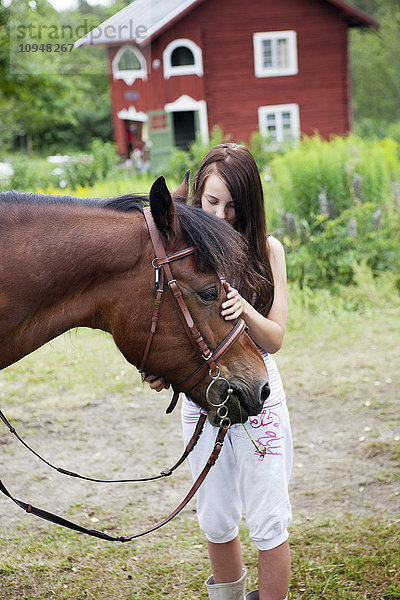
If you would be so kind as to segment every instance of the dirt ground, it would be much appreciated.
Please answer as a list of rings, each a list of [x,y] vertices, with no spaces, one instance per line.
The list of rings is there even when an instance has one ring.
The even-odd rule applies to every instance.
[[[294,521],[336,518],[349,514],[360,516],[400,515],[400,490],[398,453],[400,389],[395,361],[386,368],[385,377],[380,380],[368,375],[371,349],[367,345],[355,353],[344,350],[333,366],[327,355],[327,368],[316,372],[311,362],[282,359],[280,366],[286,386],[294,438],[295,454],[291,486]],[[158,394],[138,384],[122,396],[91,399],[71,411],[67,396],[63,405],[62,394],[56,408],[39,404],[31,406],[29,415],[14,408],[10,411],[17,416],[17,430],[35,449],[57,465],[90,475],[114,478],[155,474],[174,463],[182,449],[179,408],[169,417],[164,414],[169,401],[169,392]],[[190,478],[185,464],[172,477],[158,482],[102,485],[70,479],[50,470],[33,456],[0,424],[0,459],[1,479],[16,497],[94,528],[106,529],[111,532],[134,533],[126,530],[126,523],[136,531],[157,521],[178,504],[190,486]],[[27,515],[5,497],[0,497],[0,522],[3,533],[30,520],[31,530],[50,530],[54,526]],[[184,514],[195,517],[195,501],[191,501]]]

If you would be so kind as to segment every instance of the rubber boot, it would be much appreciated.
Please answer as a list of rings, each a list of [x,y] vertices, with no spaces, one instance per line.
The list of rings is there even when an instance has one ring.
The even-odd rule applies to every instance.
[[[245,595],[246,577],[247,572],[243,568],[241,577],[238,581],[226,583],[215,584],[213,576],[210,576],[205,583],[207,588],[208,593],[210,600],[244,600]]]
[[[245,596],[245,600],[259,600],[259,591],[257,590],[255,590],[249,593]]]

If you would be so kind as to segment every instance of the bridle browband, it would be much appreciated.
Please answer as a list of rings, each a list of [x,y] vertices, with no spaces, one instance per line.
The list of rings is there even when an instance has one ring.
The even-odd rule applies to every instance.
[[[89,529],[15,498],[0,480],[0,491],[26,512],[64,527],[107,541],[127,542],[157,530],[170,521],[185,507],[195,494],[219,456],[227,432],[231,424],[228,414],[227,402],[233,391],[228,381],[221,376],[217,362],[245,330],[245,322],[239,318],[232,329],[214,351],[210,350],[196,326],[189,311],[177,282],[173,276],[170,263],[188,256],[197,250],[192,246],[167,256],[160,233],[155,224],[149,207],[144,207],[144,215],[156,256],[152,262],[155,272],[156,294],[151,325],[139,369],[142,373],[148,357],[159,318],[159,313],[164,286],[165,277],[181,322],[189,339],[203,363],[179,384],[173,386],[174,394],[166,413],[171,412],[176,405],[180,392],[189,392],[208,373],[211,379],[206,392],[206,399],[212,406],[217,407],[217,414],[220,419],[220,426],[213,449],[204,468],[179,506],[167,517],[143,532],[128,536],[113,536],[97,530]],[[204,426],[206,415],[201,414],[193,435],[180,458],[173,467],[165,470],[155,477],[136,479],[106,480],[87,477],[60,467],[56,467],[33,450],[18,434],[0,409],[0,418],[8,428],[24,446],[50,467],[65,475],[90,481],[106,483],[148,481],[169,476],[186,458],[196,445]],[[217,405],[209,399],[210,388],[218,381],[223,381],[228,384],[226,399]]]

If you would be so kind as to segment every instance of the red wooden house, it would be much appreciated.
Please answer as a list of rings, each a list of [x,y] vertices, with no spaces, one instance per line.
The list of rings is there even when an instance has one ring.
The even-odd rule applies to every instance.
[[[311,135],[317,130],[323,136],[346,134],[351,128],[351,116],[348,47],[348,27],[379,27],[378,23],[361,11],[343,0],[197,0],[136,0],[77,42],[76,46],[107,45],[110,69],[115,139],[120,153],[127,155],[132,150],[148,151],[153,171],[161,170],[173,146],[184,148],[198,135],[207,142],[210,129],[219,124],[235,140],[249,141],[251,134],[258,130],[276,142],[299,137],[301,133]]]

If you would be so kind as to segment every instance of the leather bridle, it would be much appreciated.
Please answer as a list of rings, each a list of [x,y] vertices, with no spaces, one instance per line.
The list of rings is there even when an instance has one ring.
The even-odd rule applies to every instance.
[[[211,351],[198,329],[190,313],[178,284],[172,273],[171,263],[188,256],[197,250],[193,247],[189,247],[167,256],[161,235],[155,224],[150,207],[144,207],[144,215],[154,249],[155,257],[152,262],[155,272],[156,295],[150,329],[140,365],[138,371],[143,372],[149,354],[159,318],[159,314],[164,288],[164,280],[166,280],[179,317],[188,338],[199,357],[201,362],[200,366],[180,383],[173,386],[174,394],[166,413],[169,413],[175,408],[180,392],[188,392],[199,383],[208,372],[214,383],[219,379],[219,368],[216,363],[245,330],[245,322],[239,318],[232,329],[215,350]]]
[[[204,468],[179,506],[167,517],[145,531],[129,536],[112,536],[101,531],[86,528],[14,497],[0,479],[0,491],[25,511],[41,518],[59,525],[103,540],[127,542],[158,529],[170,521],[187,505],[202,483],[219,456],[226,434],[230,426],[227,403],[233,391],[228,381],[221,376],[217,362],[245,330],[245,323],[239,318],[232,330],[212,352],[194,323],[179,286],[172,273],[170,263],[193,254],[197,250],[192,246],[167,256],[160,233],[155,224],[149,207],[144,207],[144,215],[156,256],[152,262],[155,272],[156,294],[151,325],[139,369],[142,373],[148,358],[159,318],[159,314],[165,278],[181,322],[190,341],[201,359],[201,364],[180,384],[173,386],[174,396],[166,412],[171,412],[175,406],[180,392],[189,392],[208,373],[211,379],[206,392],[206,400],[217,409],[217,415],[220,419],[219,429],[213,449]],[[106,483],[147,481],[169,476],[186,458],[196,445],[204,426],[206,415],[201,414],[193,435],[180,458],[173,467],[163,471],[157,476],[138,479],[107,480],[87,477],[60,467],[56,467],[37,453],[21,438],[0,409],[0,419],[25,447],[50,467],[65,475],[90,481]],[[228,385],[225,400],[217,404],[212,402],[209,397],[210,388],[218,381],[223,381]]]

